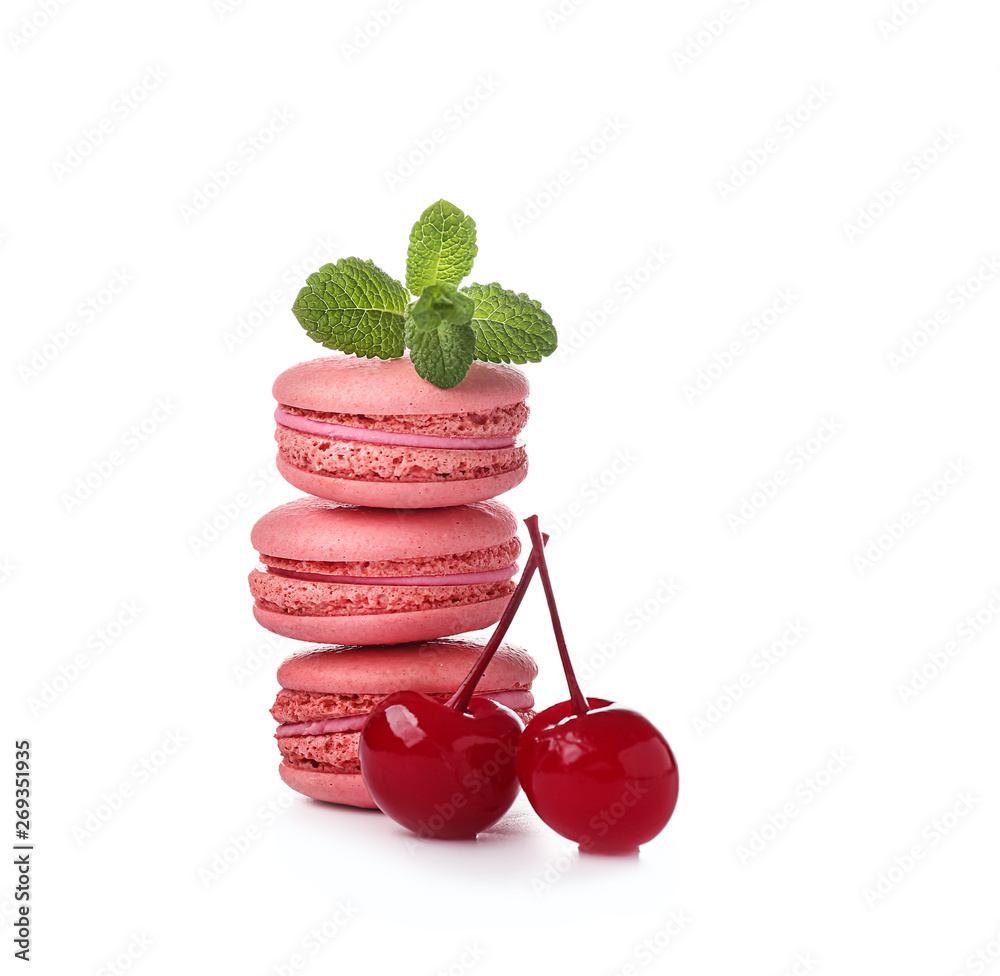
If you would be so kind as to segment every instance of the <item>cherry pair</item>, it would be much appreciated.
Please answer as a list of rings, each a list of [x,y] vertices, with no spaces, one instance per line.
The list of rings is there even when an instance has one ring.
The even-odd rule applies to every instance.
[[[533,546],[516,590],[482,655],[453,696],[444,704],[417,692],[396,692],[374,708],[361,734],[359,753],[365,784],[383,812],[420,836],[442,839],[470,838],[498,821],[513,803],[521,785],[540,818],[558,833],[578,843],[582,851],[598,853],[632,853],[663,830],[675,807],[678,790],[677,765],[666,739],[643,715],[603,699],[585,699],[573,671],[552,590],[537,516],[526,519]],[[518,718],[508,708],[472,695],[517,611],[536,568],[540,574],[571,699],[540,712],[522,732]]]

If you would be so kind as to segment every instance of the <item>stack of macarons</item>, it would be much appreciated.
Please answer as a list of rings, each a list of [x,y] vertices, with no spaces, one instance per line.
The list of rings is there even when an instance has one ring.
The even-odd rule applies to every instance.
[[[448,696],[472,666],[480,644],[437,640],[497,623],[514,588],[520,547],[513,512],[494,498],[524,480],[528,462],[518,437],[528,418],[526,378],[514,367],[475,361],[463,381],[447,390],[419,378],[409,359],[363,359],[339,354],[302,363],[283,372],[274,383],[278,472],[292,485],[308,493],[269,512],[254,525],[250,539],[262,563],[249,576],[256,620],[275,634],[331,646],[294,655],[278,669],[281,691],[271,713],[277,719],[282,778],[294,789],[317,799],[373,807],[357,768],[357,742],[364,717],[381,697],[401,689]],[[478,687],[522,714],[532,709],[530,688],[536,665],[523,651],[509,647],[495,658]]]

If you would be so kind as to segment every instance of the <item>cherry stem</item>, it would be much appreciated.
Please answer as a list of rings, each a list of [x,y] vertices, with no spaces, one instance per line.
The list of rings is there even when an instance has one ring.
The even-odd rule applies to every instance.
[[[533,545],[532,556],[537,562],[545,593],[554,633],[574,710],[578,716],[588,713],[589,705],[578,684],[570,659],[555,600],[544,552],[543,538],[538,525],[538,516],[532,516],[525,520]]]
[[[508,603],[494,631],[475,664],[453,695],[446,704],[461,713],[465,712],[476,687],[501,643],[523,599],[525,593],[538,565],[533,537],[533,547],[526,562],[518,584]],[[542,538],[545,543],[549,537],[546,533]]]

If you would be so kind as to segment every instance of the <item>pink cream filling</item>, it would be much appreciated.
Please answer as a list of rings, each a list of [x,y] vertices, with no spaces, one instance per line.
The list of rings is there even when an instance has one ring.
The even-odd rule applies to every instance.
[[[432,585],[468,585],[499,582],[512,578],[519,568],[515,565],[495,570],[457,574],[387,577],[376,577],[345,576],[303,572],[265,566],[268,573],[279,576],[305,581],[343,584],[417,586]]]
[[[308,722],[280,724],[276,730],[276,737],[281,738],[293,736],[320,735],[361,730],[368,716],[367,714],[344,716]],[[503,691],[485,693],[475,696],[489,699],[514,710],[527,710],[534,707],[533,693],[527,689],[522,691]]]
[[[421,448],[439,448],[473,450],[497,449],[514,446],[516,440],[515,436],[483,437],[455,437],[436,435],[424,435],[377,430],[323,422],[285,412],[279,405],[274,414],[276,422],[283,426],[306,433],[319,435],[339,440],[359,441],[372,444],[393,445]]]

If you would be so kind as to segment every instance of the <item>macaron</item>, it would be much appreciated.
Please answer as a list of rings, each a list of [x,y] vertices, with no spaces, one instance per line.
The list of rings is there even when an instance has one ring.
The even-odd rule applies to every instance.
[[[391,508],[417,508],[451,506],[493,498],[521,483],[527,472],[527,454],[516,438],[528,419],[528,383],[523,373],[511,366],[474,361],[463,381],[451,389],[442,389],[419,377],[408,357],[384,360],[335,355],[301,363],[283,372],[273,384],[279,471],[290,484],[315,496],[356,505]]]
[[[351,506],[313,497],[304,497],[274,509],[256,522],[250,538],[264,568],[251,571],[248,582],[255,601],[254,616],[266,628],[285,637],[319,643],[358,644],[391,644],[430,639],[476,630],[497,623],[515,587],[516,561],[520,551],[516,520],[509,508],[495,500],[435,509],[386,509]]]
[[[282,758],[278,773],[291,789],[318,800],[361,807],[376,807],[362,780],[358,755],[359,735],[369,712],[387,695],[402,690],[418,691],[446,701],[463,681],[485,645],[475,640],[455,639],[387,646],[331,646],[293,654],[278,668],[277,677],[281,687],[270,713],[279,724],[275,735]],[[538,671],[535,662],[522,648],[502,643],[475,689],[477,694],[508,706],[526,722],[533,717],[532,683]]]

